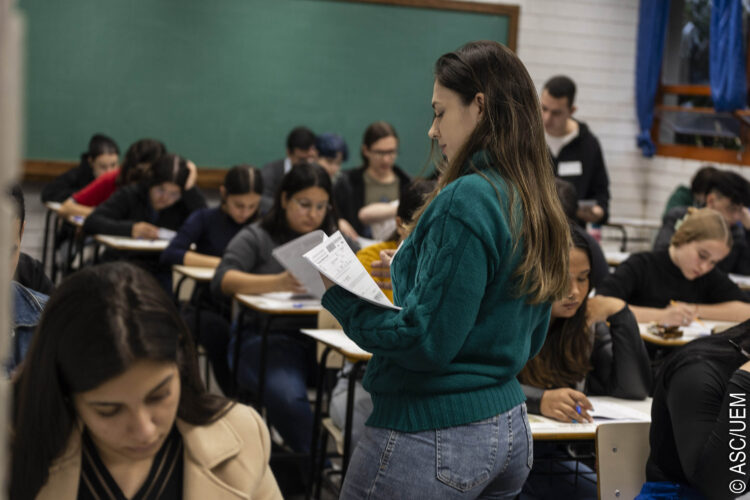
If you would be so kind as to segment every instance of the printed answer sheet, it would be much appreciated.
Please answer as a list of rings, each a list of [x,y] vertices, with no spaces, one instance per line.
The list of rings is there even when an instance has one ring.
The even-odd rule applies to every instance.
[[[323,296],[325,289],[319,273],[308,261],[303,258],[303,255],[324,241],[327,237],[325,233],[321,230],[316,230],[299,237],[273,250],[272,254],[305,288],[309,294],[319,299]]]
[[[303,255],[308,261],[319,271],[339,286],[367,301],[382,307],[400,310],[401,308],[392,304],[375,282],[350,248],[339,231],[327,239]]]

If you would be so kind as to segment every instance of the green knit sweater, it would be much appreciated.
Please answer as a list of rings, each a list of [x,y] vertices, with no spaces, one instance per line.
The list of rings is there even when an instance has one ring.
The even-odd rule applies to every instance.
[[[467,175],[450,184],[434,199],[396,255],[391,268],[395,303],[403,307],[401,311],[381,308],[361,300],[338,286],[330,288],[323,297],[323,305],[338,319],[347,335],[363,348],[374,354],[366,370],[364,386],[371,394],[374,406],[367,425],[409,432],[463,425],[502,413],[523,402],[525,397],[516,377],[527,361],[537,353],[543,344],[549,322],[550,304],[529,305],[525,296],[517,296],[512,275],[520,259],[521,245],[515,252],[508,222],[508,188],[503,180],[485,170],[495,187],[478,174]]]

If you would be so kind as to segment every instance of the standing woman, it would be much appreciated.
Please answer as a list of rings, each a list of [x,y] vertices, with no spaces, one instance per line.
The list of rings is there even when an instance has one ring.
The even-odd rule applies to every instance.
[[[480,40],[440,57],[436,64],[432,106],[436,115],[428,135],[438,144],[449,163],[430,201],[415,217],[414,227],[394,258],[391,267],[395,303],[403,308],[399,311],[379,308],[334,285],[323,296],[323,305],[338,319],[348,336],[373,354],[363,384],[370,393],[375,407],[353,456],[343,485],[342,498],[513,498],[519,493],[533,463],[531,440],[522,388],[515,377],[542,346],[548,326],[551,301],[561,298],[567,289],[568,227],[555,191],[535,88],[523,64],[510,50],[495,42]]]
[[[207,392],[200,379],[196,356],[190,335],[170,299],[153,278],[135,266],[120,262],[85,268],[66,279],[48,303],[26,359],[17,388],[9,499],[90,499],[99,498],[178,499],[233,498],[278,499],[282,498],[268,463],[270,452],[269,433],[255,411]]]

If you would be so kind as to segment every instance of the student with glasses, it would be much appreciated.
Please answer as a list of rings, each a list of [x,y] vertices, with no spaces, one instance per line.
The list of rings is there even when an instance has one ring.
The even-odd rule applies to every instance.
[[[162,156],[153,164],[148,174],[139,183],[120,188],[106,201],[98,206],[86,219],[83,228],[87,234],[101,234],[149,239],[158,239],[159,227],[177,231],[192,212],[206,206],[205,198],[195,186],[197,176],[195,166],[184,158],[173,154]],[[109,249],[105,253],[105,260],[126,259],[138,264],[156,275],[167,289],[171,291],[171,268],[159,264],[159,254],[154,252],[130,252],[122,253]]]
[[[305,288],[271,255],[274,249],[302,235],[319,229],[330,235],[337,230],[335,214],[330,204],[332,186],[329,174],[318,164],[298,163],[285,175],[276,194],[272,208],[260,221],[244,227],[228,244],[211,284],[212,293],[230,297],[236,294],[257,294],[271,292],[285,292],[306,293]],[[315,343],[299,335],[298,328],[315,327],[315,318],[274,322],[275,330],[268,343],[264,400],[269,422],[279,433],[290,448],[298,452],[308,452],[312,436],[313,417],[307,397],[308,381],[312,382],[315,372]],[[258,331],[244,333],[238,367],[232,367],[234,361],[230,353],[229,367],[239,371],[239,389],[254,392],[258,390],[258,372],[261,338]],[[231,339],[228,351],[234,353],[234,339]]]
[[[398,154],[399,139],[393,126],[380,120],[368,126],[364,134],[361,150],[363,165],[355,169],[342,171],[334,187],[335,204],[340,215],[338,223],[343,233],[353,239],[362,236],[370,238],[384,239],[396,229],[392,222],[396,214],[397,203],[411,181],[410,177],[395,164]],[[374,209],[369,212],[361,212],[366,207]],[[377,224],[383,225],[382,230],[378,230]]]

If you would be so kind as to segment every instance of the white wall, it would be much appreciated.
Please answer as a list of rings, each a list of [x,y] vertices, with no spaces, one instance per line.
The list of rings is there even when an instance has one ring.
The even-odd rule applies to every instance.
[[[547,79],[556,74],[566,74],[576,81],[578,88],[576,117],[588,123],[601,142],[611,182],[611,213],[617,217],[659,218],[670,192],[680,183],[686,184],[703,162],[659,157],[648,159],[642,157],[634,141],[639,129],[635,109],[635,62],[639,0],[525,0],[502,2],[483,0],[487,3],[504,3],[521,5],[517,52],[527,67],[539,91]],[[717,165],[721,168],[731,168],[749,178],[748,169],[727,165]]]

